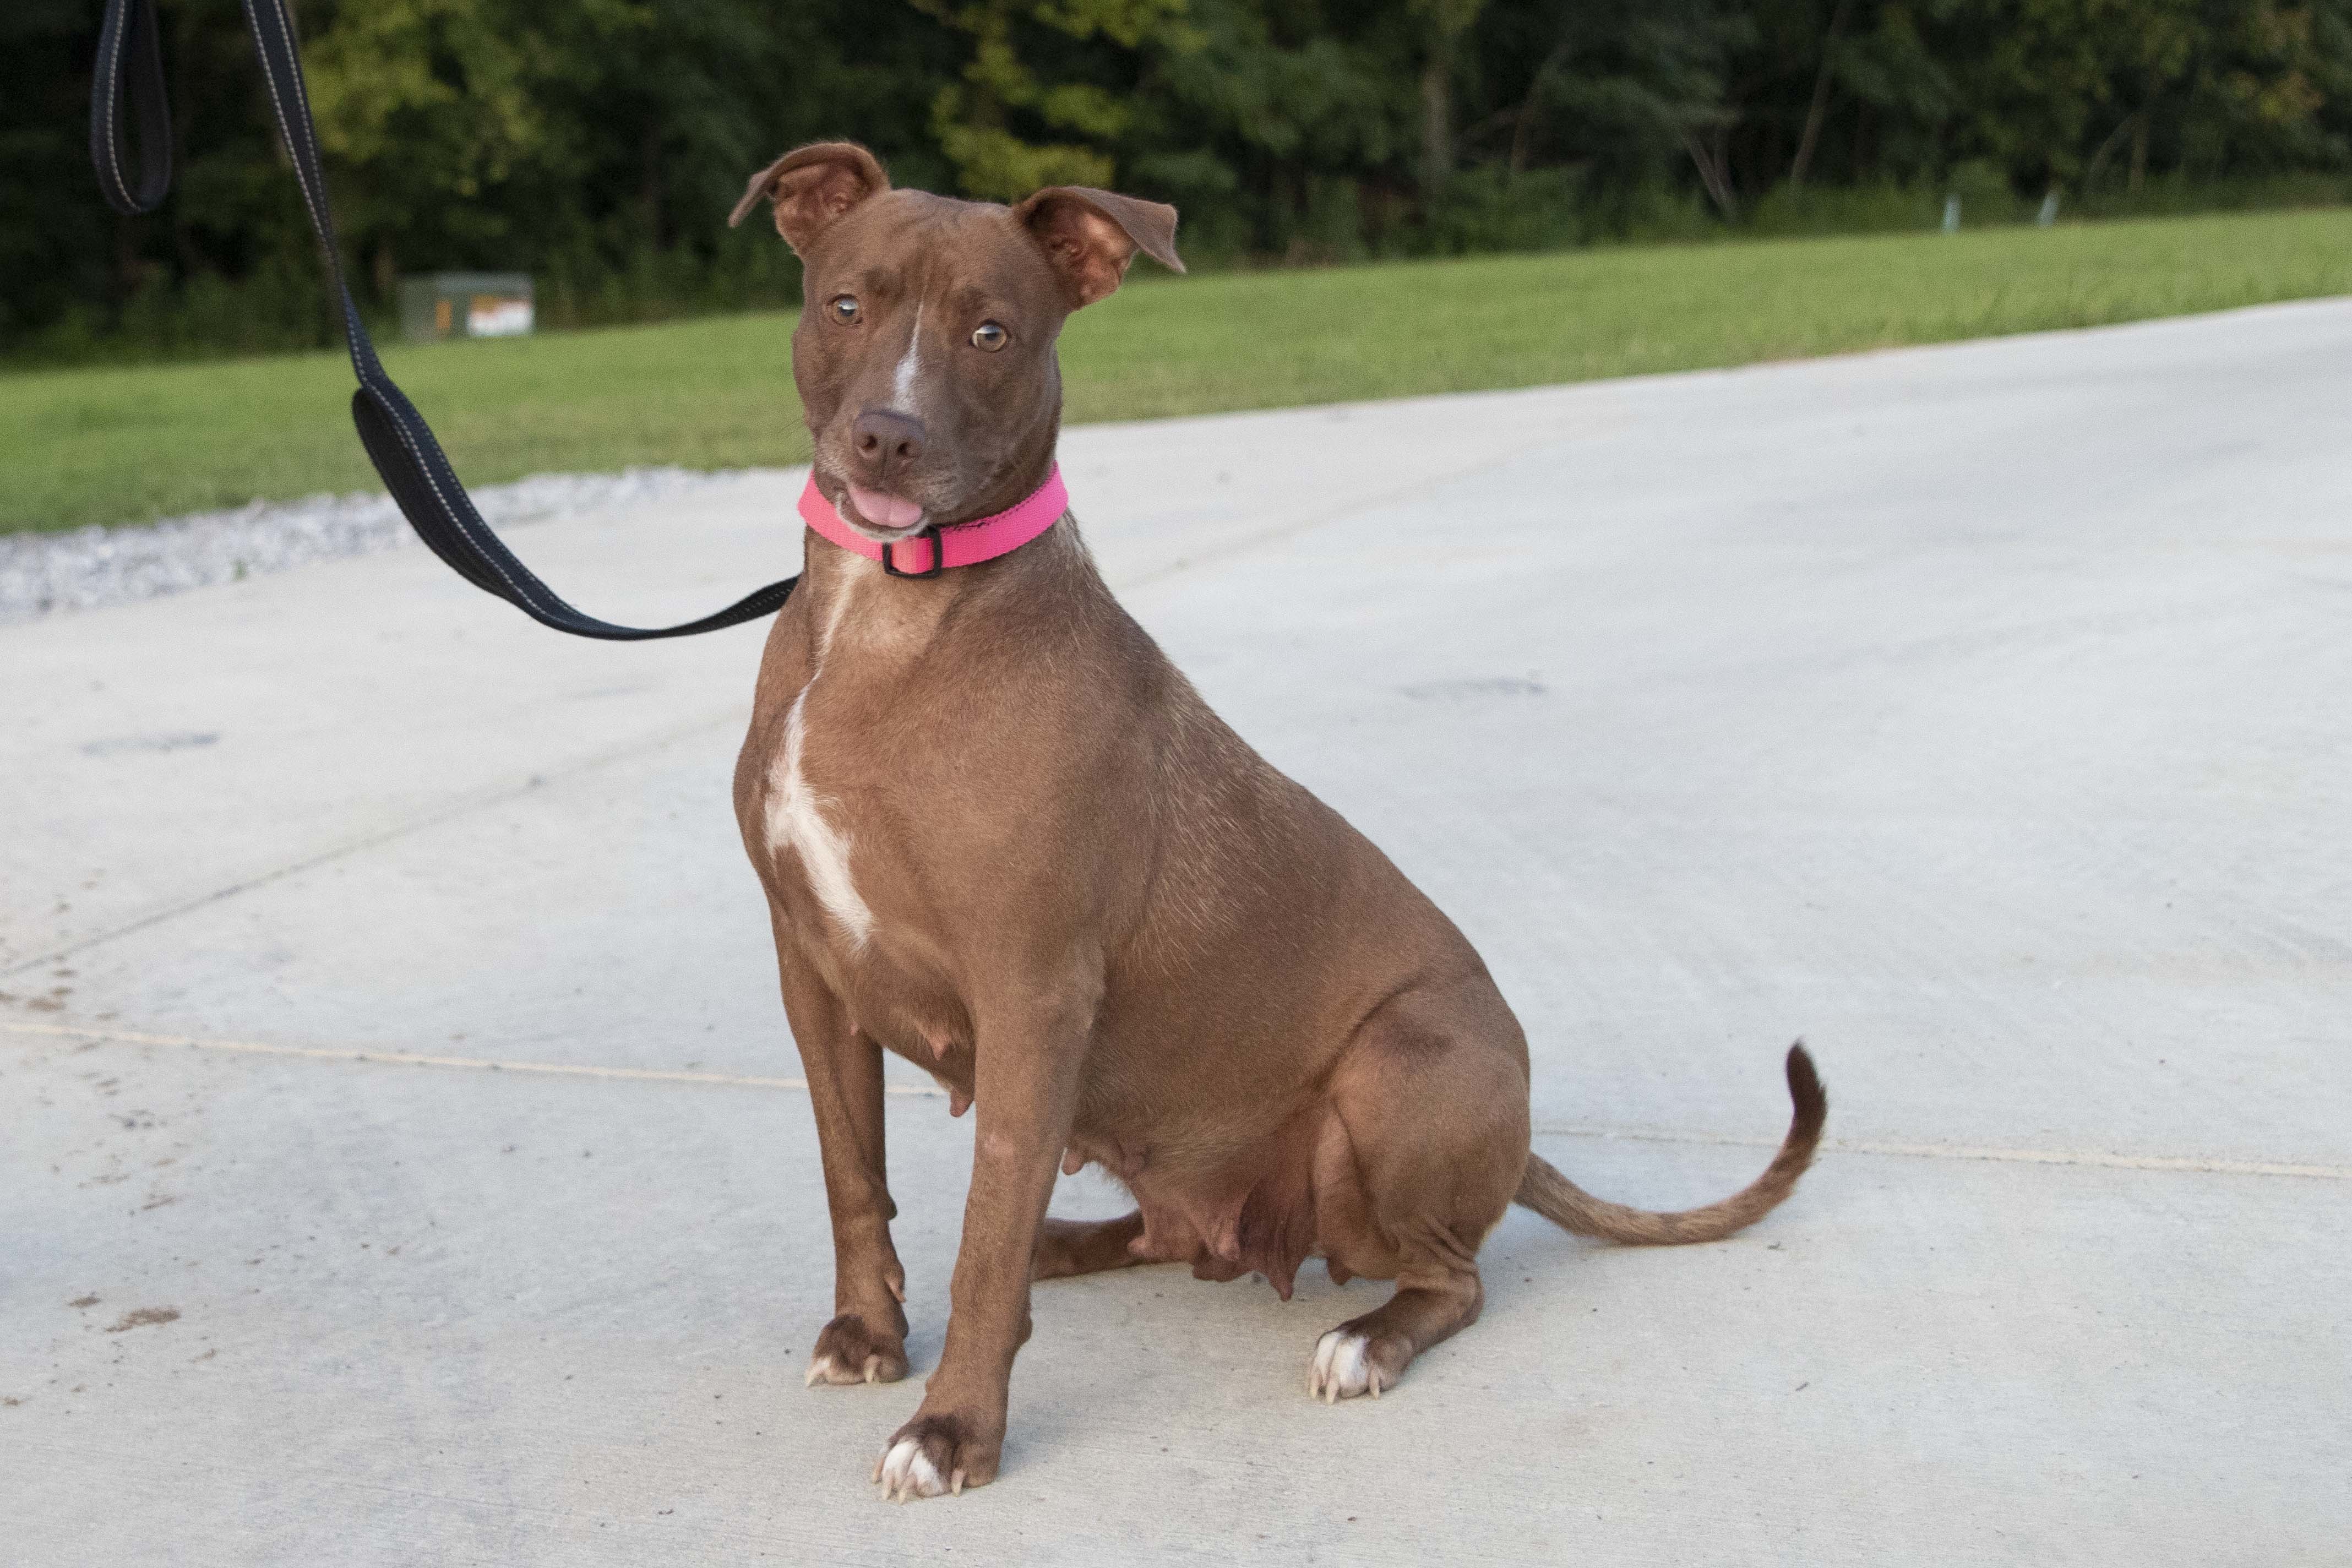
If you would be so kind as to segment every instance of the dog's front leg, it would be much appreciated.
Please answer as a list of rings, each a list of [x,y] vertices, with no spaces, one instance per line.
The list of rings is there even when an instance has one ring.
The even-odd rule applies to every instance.
[[[916,1415],[892,1436],[875,1472],[887,1497],[899,1500],[933,1496],[991,1481],[997,1473],[1004,1431],[1010,1371],[1017,1351],[1029,1336],[1032,1259],[1072,1120],[1082,1064],[1098,990],[1072,986],[1052,1002],[1033,994],[994,1008],[975,1008],[975,1148],[965,1218],[951,1288],[951,1311],[939,1365]]]
[[[779,927],[780,966],[787,1015],[803,1062],[818,1134],[836,1262],[835,1315],[820,1331],[805,1376],[809,1385],[897,1381],[906,1374],[905,1275],[888,1230],[897,1210],[887,1192],[884,1130],[884,1084],[880,1046],[854,1026],[842,1004],[797,955]]]

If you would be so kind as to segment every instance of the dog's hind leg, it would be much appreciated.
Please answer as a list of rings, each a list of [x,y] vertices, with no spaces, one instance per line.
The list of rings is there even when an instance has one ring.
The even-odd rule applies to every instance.
[[[1310,1394],[1329,1402],[1391,1388],[1415,1356],[1475,1321],[1484,1305],[1475,1253],[1520,1184],[1528,1128],[1527,1060],[1516,1023],[1482,973],[1457,985],[1394,998],[1362,1026],[1330,1083],[1330,1111],[1316,1151],[1315,1175],[1318,1240],[1334,1275],[1396,1279],[1399,1288],[1388,1303],[1326,1331],[1317,1343],[1307,1380]]]
[[[1071,1277],[1128,1267],[1145,1261],[1131,1251],[1129,1244],[1141,1237],[1145,1227],[1139,1211],[1113,1220],[1087,1222],[1046,1218],[1034,1253],[1033,1280]]]
[[[1475,1321],[1483,1305],[1483,1289],[1474,1264],[1462,1269],[1431,1269],[1400,1277],[1399,1289],[1384,1306],[1328,1330],[1318,1342],[1309,1370],[1307,1386],[1310,1395],[1328,1402],[1366,1394],[1377,1398],[1384,1389],[1394,1385],[1414,1356]]]

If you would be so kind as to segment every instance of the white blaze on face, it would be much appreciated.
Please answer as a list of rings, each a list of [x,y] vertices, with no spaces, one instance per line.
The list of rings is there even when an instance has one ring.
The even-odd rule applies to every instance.
[[[875,919],[855,887],[849,865],[850,840],[824,816],[821,801],[809,784],[804,765],[807,731],[806,704],[848,605],[850,584],[844,581],[821,639],[814,669],[789,710],[782,753],[772,767],[765,817],[772,854],[790,848],[798,852],[812,891],[849,941],[853,951],[863,948],[870,936]]]
[[[893,393],[893,411],[919,419],[919,410],[914,395],[915,382],[920,367],[920,331],[924,305],[919,301],[918,312],[908,346],[894,372]]]

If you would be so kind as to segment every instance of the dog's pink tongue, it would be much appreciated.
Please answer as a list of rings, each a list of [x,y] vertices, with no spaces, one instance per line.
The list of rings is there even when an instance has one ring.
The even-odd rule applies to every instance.
[[[882,491],[871,490],[853,484],[848,487],[851,501],[861,518],[872,527],[893,530],[911,527],[920,522],[924,514],[923,508],[911,501]]]

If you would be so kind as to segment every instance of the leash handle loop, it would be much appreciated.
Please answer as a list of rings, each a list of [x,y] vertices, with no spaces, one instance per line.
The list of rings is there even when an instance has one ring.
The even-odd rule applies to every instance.
[[[353,420],[362,446],[398,507],[425,544],[463,578],[556,630],[601,640],[635,641],[695,635],[768,616],[783,605],[798,577],[773,582],[713,615],[663,628],[633,627],[587,616],[557,595],[522,563],[481,518],[425,420],[383,369],[349,288],[335,237],[314,123],[302,75],[295,30],[284,0],[241,0],[278,125],[339,301],[349,355],[359,384],[352,397]],[[170,139],[159,36],[152,0],[107,0],[92,99],[92,153],[102,192],[114,210],[129,215],[151,211],[163,200],[170,183]],[[125,91],[138,119],[140,171],[135,189],[128,178],[122,157]]]
[[[90,125],[90,150],[102,195],[111,209],[126,217],[153,211],[167,195],[172,176],[170,122],[162,59],[160,32],[153,0],[109,0],[94,63]],[[134,113],[137,123],[138,174],[135,185],[125,164],[130,121]]]

